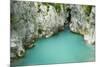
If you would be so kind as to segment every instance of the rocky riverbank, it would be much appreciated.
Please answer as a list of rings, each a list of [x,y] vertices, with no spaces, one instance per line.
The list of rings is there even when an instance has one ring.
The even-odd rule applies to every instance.
[[[38,2],[22,1],[12,1],[11,4],[11,39],[10,43],[11,42],[10,46],[11,50],[11,59],[13,59],[17,57],[21,57],[24,56],[25,52],[26,49],[35,46],[33,43],[39,38],[43,37],[47,38],[61,31],[63,31],[65,26],[68,26],[72,32],[74,32],[82,34],[84,36],[84,40],[86,40],[86,42],[90,44],[94,44],[95,40],[95,8],[94,6],[76,5],[61,4],[57,3],[42,3]]]
[[[71,5],[71,19],[70,30],[74,32],[82,34],[84,36],[84,40],[89,44],[93,44],[94,46],[95,42],[95,7],[89,6],[85,6],[81,5],[83,6]]]

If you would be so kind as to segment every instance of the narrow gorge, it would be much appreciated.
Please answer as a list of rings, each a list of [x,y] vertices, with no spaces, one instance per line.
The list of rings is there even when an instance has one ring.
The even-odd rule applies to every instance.
[[[84,43],[92,46],[95,46],[95,6],[91,5],[86,5],[70,4],[52,3],[41,2],[23,1],[11,1],[11,29],[10,27],[11,33],[10,47],[11,55],[10,53],[11,62],[12,64],[14,60],[15,61],[22,58],[26,58],[24,56],[30,47],[31,49],[29,51],[34,49],[38,46],[34,43],[38,43],[38,41],[42,38],[43,38],[47,39],[52,38],[56,36],[61,33],[63,34],[61,38],[61,42],[65,42],[63,41],[63,38],[65,38],[64,40],[66,39],[67,44],[69,43],[70,45],[71,40],[68,40],[68,38],[66,38],[65,37],[69,34],[65,31],[69,31],[72,33],[68,33],[73,37],[76,37],[77,35],[79,41],[82,42],[79,40],[81,38],[83,38]],[[54,38],[55,40],[57,39],[55,38]],[[42,44],[41,41],[40,44]],[[67,46],[66,48],[68,49]],[[73,42],[73,38],[72,39]],[[78,48],[80,48],[79,46]],[[70,39],[70,36],[69,38]],[[63,44],[62,45],[63,47]],[[52,51],[52,48],[51,49]]]

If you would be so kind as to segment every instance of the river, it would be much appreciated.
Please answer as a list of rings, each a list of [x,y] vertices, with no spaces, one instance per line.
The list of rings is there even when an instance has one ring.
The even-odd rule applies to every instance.
[[[12,64],[15,65],[31,65],[46,64],[56,64],[61,63],[59,64],[64,63],[71,63],[84,62],[95,61],[95,47],[92,45],[90,45],[86,44],[84,40],[82,35],[77,34],[73,33],[68,30],[65,30],[57,34],[56,35],[46,39],[47,38],[42,38],[35,42],[35,45],[37,45],[33,48],[27,50],[25,56],[22,58],[21,58]]]

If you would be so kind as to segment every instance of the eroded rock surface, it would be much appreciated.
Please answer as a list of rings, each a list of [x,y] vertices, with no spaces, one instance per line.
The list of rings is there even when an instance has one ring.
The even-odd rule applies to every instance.
[[[95,7],[93,6],[89,6],[91,5],[86,6],[82,5],[83,6],[77,5],[71,5],[71,19],[70,30],[74,32],[82,34],[84,36],[84,40],[89,44],[94,44],[95,42]]]
[[[18,57],[23,56],[23,55],[25,52],[25,48],[30,48],[35,45],[33,44],[37,38],[45,37],[47,38],[51,36],[59,31],[64,30],[65,14],[63,7],[63,5],[53,5],[51,4],[31,2],[19,1],[13,1],[11,4],[11,48],[14,48],[12,49],[11,50],[11,57],[16,57],[16,53]],[[59,8],[62,8],[58,11],[60,12],[57,12],[58,8],[55,9],[55,7],[58,7],[59,6]],[[16,50],[13,50],[14,49]]]
[[[35,46],[33,43],[39,38],[43,37],[47,38],[61,31],[63,31],[65,26],[68,26],[72,32],[74,32],[82,34],[84,36],[84,40],[86,40],[86,42],[90,44],[94,44],[95,40],[95,7],[93,6],[77,5],[73,5],[54,3],[55,4],[49,3],[32,2],[28,1],[11,1],[11,42],[10,46],[11,50],[11,57],[12,59],[17,57],[21,57],[24,56],[25,52],[26,49]]]

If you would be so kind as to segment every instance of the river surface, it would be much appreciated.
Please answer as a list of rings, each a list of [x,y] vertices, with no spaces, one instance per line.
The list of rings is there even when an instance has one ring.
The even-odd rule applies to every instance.
[[[46,64],[51,64],[66,63],[71,63],[84,62],[95,61],[95,50],[94,46],[86,44],[83,38],[84,37],[78,34],[73,33],[68,30],[64,30],[66,31],[61,32],[56,35],[46,39],[47,38],[42,38],[35,42],[35,45],[37,45],[33,48],[27,50],[25,56],[22,58],[21,58],[13,63],[13,65],[31,65]]]

